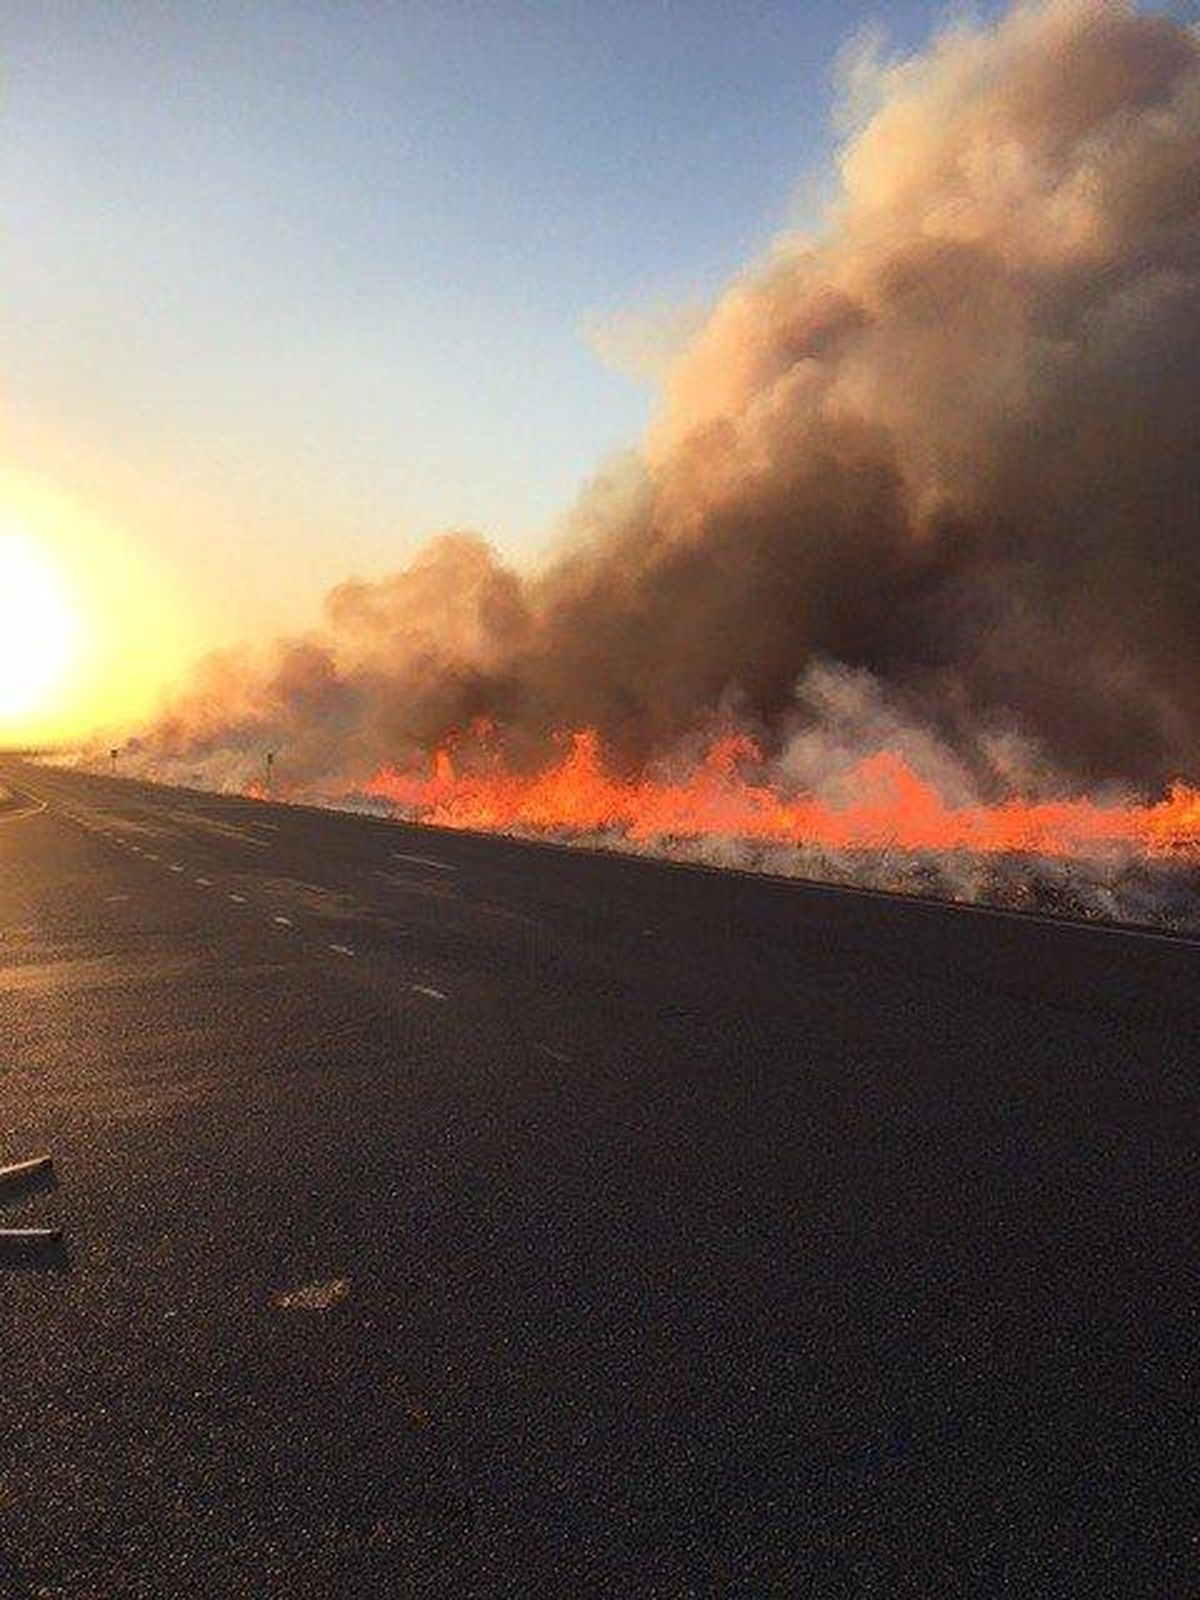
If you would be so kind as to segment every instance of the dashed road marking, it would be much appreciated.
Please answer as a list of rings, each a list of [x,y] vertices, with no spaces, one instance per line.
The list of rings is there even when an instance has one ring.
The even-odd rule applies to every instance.
[[[294,926],[292,919],[282,915],[274,915],[271,920],[277,925],[290,928]]]
[[[444,993],[434,988],[419,984],[413,984],[411,987],[413,991],[429,998],[439,1001],[444,1001],[448,998]]]
[[[159,859],[158,855],[154,853],[150,852],[146,852],[147,859],[154,861],[158,861]]]
[[[168,870],[177,874],[182,874],[185,870],[183,866],[179,864],[171,864]]]
[[[131,897],[126,893],[119,893],[105,896],[106,903],[113,904],[127,902]]]
[[[232,892],[228,894],[228,899],[233,902],[239,904],[246,904],[246,897],[240,894]]]
[[[209,887],[212,886],[212,880],[206,877],[201,876],[197,876],[194,881],[199,886]]]
[[[328,949],[332,952],[345,957],[353,957],[355,953],[352,948],[342,944],[334,943],[328,945]]]
[[[431,858],[395,851],[390,852],[394,859],[424,866],[441,871],[452,872],[458,870],[455,865]]]

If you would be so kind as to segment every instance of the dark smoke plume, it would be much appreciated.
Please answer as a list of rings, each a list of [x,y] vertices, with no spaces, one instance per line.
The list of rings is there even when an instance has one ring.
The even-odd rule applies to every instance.
[[[851,681],[880,685],[889,705],[970,769],[997,775],[997,729],[1024,741],[1060,779],[1151,788],[1198,770],[1200,712],[1200,36],[1179,23],[1114,0],[1060,0],[1017,8],[995,27],[955,26],[915,60],[857,66],[855,127],[840,155],[840,198],[819,237],[788,237],[723,295],[666,377],[658,416],[640,453],[593,482],[574,511],[569,549],[533,580],[518,578],[473,534],[439,536],[403,572],[335,589],[312,636],[279,643],[265,660],[238,653],[211,659],[146,736],[149,764],[238,782],[266,745],[284,747],[293,781],[346,788],[485,716],[516,765],[543,760],[556,731],[590,725],[630,771],[674,749],[726,713],[745,719],[780,757],[822,717],[830,662]]]

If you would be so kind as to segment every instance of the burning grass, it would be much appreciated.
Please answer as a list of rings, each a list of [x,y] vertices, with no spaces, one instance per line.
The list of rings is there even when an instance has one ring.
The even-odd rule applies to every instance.
[[[676,859],[1055,914],[1145,923],[1182,930],[1200,929],[1200,791],[1179,782],[1160,800],[1069,798],[950,802],[900,754],[881,750],[858,761],[827,795],[789,790],[774,765],[744,733],[715,739],[688,771],[622,776],[613,770],[593,729],[565,738],[559,758],[530,772],[511,770],[496,751],[475,745],[460,756],[447,746],[420,768],[382,767],[365,787],[364,797],[388,813],[439,826],[488,831],[658,855]]]

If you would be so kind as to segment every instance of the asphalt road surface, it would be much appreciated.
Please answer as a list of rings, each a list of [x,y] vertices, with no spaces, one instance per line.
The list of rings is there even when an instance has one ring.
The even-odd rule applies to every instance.
[[[744,1597],[1158,1597],[1200,1595],[1196,1227],[1198,947],[1194,944],[567,851],[7,764],[0,820],[0,1161],[53,1150],[59,1186],[5,1211],[7,1223],[62,1223],[69,1248],[40,1269],[0,1260],[0,1595],[18,1597]]]

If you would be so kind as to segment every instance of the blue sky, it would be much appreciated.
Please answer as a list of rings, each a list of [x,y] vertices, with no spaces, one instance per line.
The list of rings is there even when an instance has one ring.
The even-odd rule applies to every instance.
[[[650,392],[597,360],[582,331],[597,316],[708,297],[786,223],[829,161],[832,68],[839,48],[860,28],[880,23],[898,48],[920,44],[943,11],[926,3],[625,3],[286,4],[22,3],[1,6],[5,82],[0,180],[9,242],[0,265],[0,388],[9,460],[82,496],[152,550],[215,637],[301,622],[329,582],[398,566],[425,536],[447,525],[479,527],[517,559],[530,559],[588,474],[610,450],[637,440]]]

